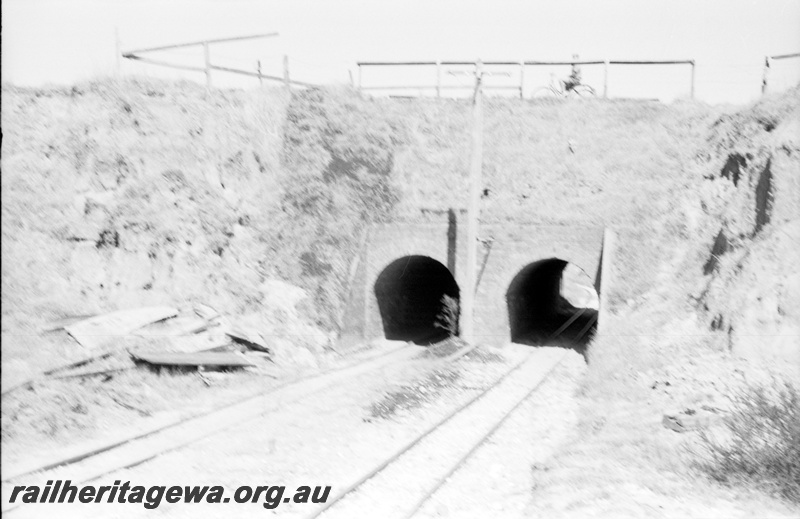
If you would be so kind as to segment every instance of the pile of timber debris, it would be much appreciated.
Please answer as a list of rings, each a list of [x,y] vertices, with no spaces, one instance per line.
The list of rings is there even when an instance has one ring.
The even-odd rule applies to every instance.
[[[115,373],[140,367],[155,369],[233,370],[244,369],[277,378],[272,349],[261,333],[241,323],[235,323],[207,305],[198,305],[189,312],[181,312],[171,307],[146,307],[119,311],[98,315],[82,315],[63,318],[44,327],[41,333],[65,333],[77,342],[82,351],[77,360],[46,370],[23,382],[2,390],[3,394],[47,378],[66,378],[100,376],[111,376]]]

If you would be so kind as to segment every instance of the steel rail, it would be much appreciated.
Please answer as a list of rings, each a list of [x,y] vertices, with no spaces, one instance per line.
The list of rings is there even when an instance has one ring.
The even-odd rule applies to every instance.
[[[559,361],[553,364],[544,375],[513,407],[507,411],[493,427],[465,454],[448,470],[446,474],[440,477],[431,488],[429,488],[425,495],[416,502],[414,506],[408,514],[404,516],[407,519],[412,518],[424,505],[466,461],[492,437],[497,431],[520,406],[531,397],[536,390],[542,385],[552,371],[564,360],[563,356]]]
[[[183,425],[190,421],[206,417],[237,405],[243,404],[293,386],[298,386],[321,378],[339,373],[405,350],[416,348],[412,346],[404,345],[381,353],[313,376],[290,380],[264,391],[259,391],[250,394],[242,399],[226,403],[209,410],[192,415],[136,434],[108,442],[98,447],[30,467],[14,472],[3,474],[2,482],[6,483],[37,472],[45,472],[53,469],[70,465],[83,461],[125,445]]]
[[[589,321],[585,326],[579,333],[575,340],[575,342],[576,342],[580,341],[583,337],[591,328],[597,321],[598,319],[598,314],[595,314]]]
[[[395,461],[420,443],[434,432],[468,408],[495,388],[524,365],[535,353],[535,349],[515,365],[499,379],[463,404],[443,417],[414,438],[395,451],[356,481],[345,488],[319,508],[306,515],[304,519],[313,519],[319,517],[357,489],[385,469]],[[560,359],[554,366],[561,363]],[[550,371],[548,371],[544,379]]]
[[[585,308],[581,308],[576,312],[565,322],[555,331],[551,334],[545,342],[547,343],[551,341],[560,335],[576,320],[588,309]]]
[[[244,399],[222,405],[210,410],[193,415],[104,445],[100,447],[18,472],[6,477],[2,481],[6,483],[37,472],[44,472],[78,463],[122,447],[126,445],[184,425],[193,420],[201,419],[270,394],[314,381],[327,376],[333,376],[350,369],[357,369],[366,364],[397,354],[418,349],[418,347],[406,344],[325,372],[314,376],[287,381],[266,391],[255,392]],[[208,433],[137,459],[131,462],[109,468],[82,481],[92,481],[115,471],[128,469],[145,463],[163,454],[177,450],[214,435],[224,432],[232,427],[246,423],[268,414],[270,410],[229,423],[224,427],[213,430]],[[456,360],[474,350],[476,345],[467,345],[447,357],[437,360],[436,366]],[[306,398],[330,387],[331,382],[311,391],[310,393],[297,396],[295,400]],[[2,509],[8,513],[22,505]],[[422,359],[411,358],[409,362]]]

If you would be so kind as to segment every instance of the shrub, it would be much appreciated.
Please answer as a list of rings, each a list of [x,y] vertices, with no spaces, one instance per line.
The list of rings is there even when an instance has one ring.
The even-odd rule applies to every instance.
[[[276,238],[276,248],[281,251],[278,268],[286,279],[298,280],[313,296],[312,314],[317,324],[328,329],[336,329],[347,282],[347,276],[352,258],[358,253],[359,237],[369,222],[388,220],[398,199],[391,177],[395,149],[400,141],[399,132],[390,122],[379,103],[349,90],[308,89],[294,94],[287,112],[281,161],[288,174],[283,189],[282,201],[283,221],[274,227],[281,232]]]
[[[795,503],[800,503],[800,392],[791,383],[783,382],[771,386],[750,386],[735,397],[732,411],[724,421],[729,437],[722,441],[705,433],[701,436],[703,443],[710,453],[710,460],[702,466],[714,479],[723,482],[730,482],[743,479],[752,482],[767,491],[776,493]]]
[[[459,300],[446,294],[444,294],[441,299],[442,307],[436,318],[435,327],[440,328],[446,331],[450,337],[458,336],[459,331],[458,326],[460,308],[459,307]]]

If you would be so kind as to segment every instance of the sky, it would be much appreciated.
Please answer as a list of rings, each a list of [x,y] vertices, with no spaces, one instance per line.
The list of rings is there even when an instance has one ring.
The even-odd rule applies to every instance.
[[[260,59],[264,73],[281,75],[283,55],[288,55],[291,77],[314,83],[345,83],[358,80],[356,61],[429,60],[565,60],[577,53],[582,59],[641,60],[695,59],[695,97],[711,103],[753,101],[760,93],[764,56],[800,52],[800,0],[709,0],[675,1],[625,0],[490,1],[444,0],[2,0],[2,81],[19,85],[69,84],[111,75],[119,74],[185,78],[203,82],[203,75],[117,59],[117,40],[122,51],[143,47],[276,31],[279,37],[211,46],[212,63],[254,71]],[[689,66],[610,66],[609,93],[612,97],[639,97],[669,100],[689,96],[692,72]],[[434,85],[435,68],[369,68],[362,70],[362,85]],[[800,58],[773,62],[770,85],[779,91],[800,81]],[[526,94],[569,74],[569,67],[526,67],[525,74]],[[204,58],[199,48],[161,52],[151,57],[201,67]],[[496,67],[487,84],[519,85],[519,67]],[[258,81],[214,72],[215,87],[256,87]],[[583,66],[584,81],[602,91],[603,67]],[[449,85],[468,86],[470,76],[449,74],[458,67],[444,69],[443,81]],[[469,91],[446,90],[452,95]]]

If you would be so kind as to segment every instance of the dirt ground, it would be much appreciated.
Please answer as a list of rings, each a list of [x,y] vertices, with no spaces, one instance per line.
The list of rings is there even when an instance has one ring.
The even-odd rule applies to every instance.
[[[691,517],[797,517],[797,510],[757,492],[717,487],[685,465],[697,433],[679,434],[663,427],[660,421],[663,397],[645,405],[613,399],[605,402],[580,395],[587,368],[582,357],[570,352],[566,360],[524,404],[416,514],[420,517]],[[425,357],[413,365],[390,365],[303,400],[286,405],[279,410],[133,468],[108,474],[96,482],[110,484],[115,480],[155,485],[184,481],[223,486],[230,496],[239,485],[331,485],[334,495],[375,464],[525,358],[531,347],[510,346],[489,352],[480,351],[444,369]],[[162,505],[151,511],[137,505],[110,508],[107,517],[217,517],[224,505],[238,516],[306,517],[315,505],[284,504],[266,511],[260,503],[219,505]],[[98,505],[36,505],[14,511],[11,516],[28,517],[86,517]],[[382,487],[369,500],[389,499],[387,492],[408,492],[408,501],[414,501],[413,486],[403,485],[392,490]],[[345,507],[346,517],[373,517],[374,506],[362,502],[356,509]],[[425,473],[424,466],[417,463],[409,474]]]

